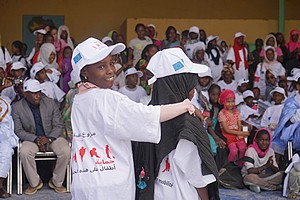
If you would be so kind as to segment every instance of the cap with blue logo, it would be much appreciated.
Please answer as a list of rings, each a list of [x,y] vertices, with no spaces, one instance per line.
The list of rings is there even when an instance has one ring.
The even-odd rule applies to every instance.
[[[93,38],[89,38],[77,45],[73,52],[72,59],[71,64],[72,62],[73,69],[77,69],[79,73],[81,69],[88,65],[96,63],[102,60],[108,56],[109,54],[113,55],[121,52],[125,49],[125,45],[121,43],[116,44],[111,46],[108,46],[103,43],[97,39]]]
[[[147,69],[152,72],[154,76],[152,78],[147,81],[149,85],[153,83],[158,79],[156,78],[160,78],[176,74],[185,73],[196,73],[194,74],[204,73],[208,71],[208,67],[205,65],[193,63],[180,48],[169,48],[171,49],[166,49],[158,52],[151,58],[148,64]]]

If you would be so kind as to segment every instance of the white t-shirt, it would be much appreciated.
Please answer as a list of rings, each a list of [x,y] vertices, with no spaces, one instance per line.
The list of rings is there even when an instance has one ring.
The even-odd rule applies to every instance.
[[[145,36],[145,40],[140,40],[139,38],[135,38],[130,41],[128,47],[131,47],[129,48],[133,49],[133,65],[134,67],[140,58],[141,60],[141,55],[144,48],[149,44],[153,44],[152,40],[149,37]]]
[[[236,63],[233,64],[233,67],[235,71],[234,74],[234,79],[237,80],[243,79],[247,80],[249,79],[248,74],[248,69],[245,69],[244,59],[243,50],[239,50],[239,53],[241,60],[239,64],[239,70],[236,69]],[[235,50],[231,47],[228,52],[227,59],[228,60],[232,60],[230,61],[236,62],[234,51]],[[248,52],[246,48],[245,47],[245,54],[247,60]]]
[[[57,102],[62,102],[65,95],[65,94],[55,83],[48,81],[44,81],[46,82],[41,83],[42,91],[46,96],[53,99],[59,101]]]
[[[238,106],[238,109],[241,115],[242,120],[245,121],[249,116],[253,114],[259,116],[259,114],[257,110],[251,108],[247,105],[246,104],[242,104],[242,106],[241,104],[239,108]],[[251,121],[250,118],[249,120]]]
[[[136,88],[133,89],[129,88],[126,86],[121,87],[119,90],[120,93],[127,96],[130,99],[135,102],[139,103],[141,98],[145,96],[147,96],[145,89],[142,87],[137,85]]]
[[[128,97],[110,89],[106,89],[94,88],[82,94],[77,94],[74,99],[71,115],[71,120],[73,133],[72,152],[72,182],[71,191],[73,200],[93,199],[112,199],[133,200],[135,197],[135,184],[133,160],[131,141],[140,141],[144,142],[159,143],[161,134],[159,121],[160,117],[160,106],[147,106],[131,101]]]
[[[249,174],[247,170],[251,168],[257,168],[262,166],[267,163],[268,160],[270,156],[273,156],[273,165],[276,167],[278,167],[275,156],[274,151],[272,148],[269,148],[269,149],[265,156],[261,158],[258,155],[255,149],[251,147],[246,150],[245,157],[249,157],[253,159],[254,160],[254,164],[249,162],[245,162],[243,167],[241,171],[241,173],[243,177]]]
[[[205,46],[205,44],[201,41],[200,41],[193,43],[189,43],[189,41],[186,41],[188,42],[184,45],[185,53],[190,59],[193,59],[193,54],[196,47],[201,46]]]
[[[155,181],[154,198],[156,200],[194,200],[201,200],[197,192],[196,188],[202,188],[215,181],[216,180],[213,174],[203,176],[201,166],[202,161],[199,155],[197,147],[194,143],[184,139],[180,139],[177,145],[177,147],[166,156],[161,163],[158,175]]]
[[[274,105],[267,108],[262,117],[261,122],[261,126],[267,128],[271,128],[268,126],[272,126],[272,129],[276,128],[279,121],[280,116],[283,108],[284,106],[284,104],[279,104],[281,105]],[[270,130],[272,131],[273,134],[274,132],[274,130]]]
[[[235,92],[237,89],[237,84],[235,80],[231,80],[233,81],[229,84],[227,84],[223,81],[225,80],[220,80],[222,81],[218,81],[217,83],[220,87],[222,92],[223,91],[227,89],[229,89]]]

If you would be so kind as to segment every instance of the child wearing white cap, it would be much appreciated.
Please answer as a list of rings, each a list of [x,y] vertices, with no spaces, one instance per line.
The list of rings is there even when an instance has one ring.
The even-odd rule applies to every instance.
[[[200,41],[200,32],[198,27],[196,26],[191,26],[189,30],[188,41],[187,39],[185,46],[184,44],[184,48],[186,55],[190,58],[188,59],[193,59],[193,55],[194,49],[198,46],[202,45],[206,46],[205,45],[204,43]]]
[[[43,90],[42,91],[45,95],[53,99],[58,101],[56,102],[62,102],[64,99],[65,93],[54,83],[48,80],[46,71],[45,66],[42,62],[36,62],[38,63],[34,64],[30,71],[30,75],[31,79],[35,79],[39,81]]]
[[[133,101],[139,103],[141,98],[145,96],[147,96],[146,92],[144,88],[138,85],[139,79],[143,75],[141,71],[137,71],[134,67],[127,69],[126,73],[125,71],[126,85],[122,87],[118,90],[121,94],[123,94],[127,96]]]
[[[260,116],[258,112],[259,111],[255,109],[253,101],[254,95],[252,91],[248,90],[247,90],[243,92],[243,98],[245,103],[238,107],[240,114],[241,112],[241,117],[243,121],[250,121],[252,122],[254,118],[255,119]]]
[[[73,178],[71,190],[73,200],[92,199],[126,199],[130,200],[135,198],[135,187],[133,157],[132,153],[131,140],[138,141],[158,143],[160,140],[160,122],[166,121],[188,111],[194,111],[191,101],[187,100],[181,103],[161,106],[146,106],[133,102],[127,97],[117,92],[110,89],[113,85],[115,69],[112,55],[122,52],[125,48],[125,45],[120,43],[108,47],[100,41],[94,38],[89,38],[76,46],[74,50],[72,58],[73,69],[77,71],[83,82],[79,84],[79,93],[75,96],[72,108],[71,119],[73,133],[72,150],[72,176]]]
[[[262,117],[261,122],[261,127],[263,127],[268,128],[271,132],[273,134],[278,124],[279,120],[284,104],[283,104],[286,97],[284,89],[279,87],[276,87],[275,89],[271,91],[270,95],[272,96],[274,103],[275,104],[271,106],[266,109]]]

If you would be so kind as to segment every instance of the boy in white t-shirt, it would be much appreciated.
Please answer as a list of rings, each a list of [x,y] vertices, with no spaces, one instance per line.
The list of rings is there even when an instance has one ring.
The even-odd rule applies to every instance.
[[[42,62],[38,62],[34,64],[30,71],[30,75],[31,79],[35,79],[39,81],[41,85],[43,93],[50,98],[51,98],[58,101],[58,102],[62,102],[64,99],[65,94],[55,83],[48,81],[47,73],[46,72],[45,66]]]
[[[262,117],[261,124],[261,126],[269,129],[273,135],[274,132],[278,124],[281,113],[284,105],[284,101],[286,98],[285,91],[283,88],[277,87],[275,89],[271,91],[270,95],[271,95],[274,102],[274,105],[271,106],[267,108]]]
[[[73,70],[78,71],[82,81],[79,85],[79,91],[75,98],[72,106],[71,119],[73,133],[72,150],[72,178],[73,178],[71,190],[73,200],[78,199],[126,199],[131,200],[135,198],[135,187],[133,159],[131,141],[137,141],[158,143],[161,137],[160,128],[160,123],[171,119],[188,111],[194,112],[194,108],[189,100],[184,100],[183,102],[169,105],[157,106],[147,106],[131,101],[128,97],[110,89],[113,85],[115,69],[112,55],[122,52],[125,48],[124,44],[119,43],[108,47],[97,39],[93,38],[89,38],[76,46],[73,52],[72,61]],[[190,66],[185,67],[187,72]],[[196,69],[202,72],[203,69]]]
[[[146,92],[144,88],[138,85],[137,85],[139,81],[137,80],[143,75],[141,71],[137,71],[133,66],[133,68],[129,68],[125,73],[126,83],[126,85],[120,88],[119,91],[120,93],[125,95],[129,97],[129,99],[138,103],[139,103],[141,98],[145,96],[147,96]]]

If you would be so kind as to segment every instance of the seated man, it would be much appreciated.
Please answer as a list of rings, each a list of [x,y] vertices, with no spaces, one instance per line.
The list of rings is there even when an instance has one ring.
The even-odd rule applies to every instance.
[[[36,80],[30,79],[24,83],[24,98],[13,105],[12,114],[15,128],[15,132],[23,142],[20,151],[20,158],[22,162],[25,173],[30,185],[25,191],[25,194],[33,194],[37,192],[37,190],[42,188],[43,184],[37,172],[36,164],[34,159],[37,152],[51,150],[57,155],[56,165],[53,172],[53,175],[49,182],[49,187],[60,193],[66,192],[66,188],[62,186],[66,171],[66,167],[70,159],[70,148],[63,134],[63,125],[60,112],[58,107],[54,100],[47,97],[41,93],[42,89],[40,83]]]
[[[277,155],[277,159],[280,155],[284,155],[284,152],[286,149],[288,141],[292,140],[292,145],[294,150],[299,151],[300,149],[300,72],[299,74],[295,79],[296,87],[298,91],[298,93],[294,96],[287,99],[284,104],[279,120],[277,128],[275,130],[273,138],[272,147]]]
[[[12,156],[14,151],[13,148],[17,146],[18,140],[18,139],[13,130],[13,121],[11,115],[11,108],[9,103],[1,96],[0,99],[0,148],[0,198],[5,198],[10,197],[10,193],[9,195],[3,188],[3,179],[6,178],[9,172]]]

